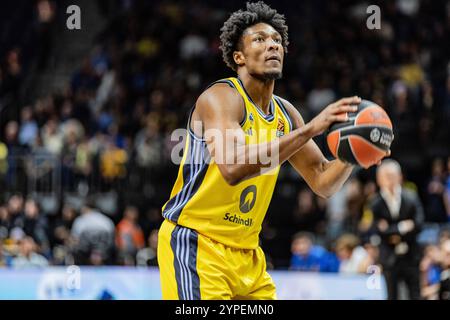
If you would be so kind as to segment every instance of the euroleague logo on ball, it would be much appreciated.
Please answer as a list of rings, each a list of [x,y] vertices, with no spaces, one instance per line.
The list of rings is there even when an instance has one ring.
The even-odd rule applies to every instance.
[[[388,149],[391,145],[393,140],[393,135],[386,133],[382,132],[377,128],[375,128],[371,130],[370,135],[370,140],[374,143],[379,143],[387,147]]]
[[[379,129],[375,128],[373,129],[372,129],[370,133],[370,137],[371,141],[375,143],[379,141],[381,136],[381,133]]]

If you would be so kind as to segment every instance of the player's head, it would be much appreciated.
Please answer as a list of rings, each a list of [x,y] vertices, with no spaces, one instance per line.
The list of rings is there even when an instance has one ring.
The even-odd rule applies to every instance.
[[[223,58],[226,64],[236,72],[241,68],[245,68],[250,75],[265,80],[277,79],[281,78],[283,65],[284,55],[287,51],[288,39],[288,28],[285,22],[284,16],[279,13],[261,1],[254,3],[247,3],[246,10],[241,10],[234,12],[224,24],[221,30],[221,49],[223,54]]]

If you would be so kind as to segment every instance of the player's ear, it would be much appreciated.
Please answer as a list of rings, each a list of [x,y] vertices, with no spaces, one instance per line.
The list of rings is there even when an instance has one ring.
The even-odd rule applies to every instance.
[[[239,66],[241,66],[245,64],[245,59],[244,55],[242,51],[234,51],[233,54],[233,58],[235,63]]]

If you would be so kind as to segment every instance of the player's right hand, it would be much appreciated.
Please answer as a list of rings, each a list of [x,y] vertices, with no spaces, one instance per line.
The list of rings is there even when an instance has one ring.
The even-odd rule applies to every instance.
[[[348,120],[348,112],[357,112],[357,106],[361,101],[360,97],[355,96],[351,97],[343,98],[329,105],[314,118],[308,123],[312,131],[311,131],[313,136],[316,136],[324,132],[332,123],[337,122],[344,122]]]

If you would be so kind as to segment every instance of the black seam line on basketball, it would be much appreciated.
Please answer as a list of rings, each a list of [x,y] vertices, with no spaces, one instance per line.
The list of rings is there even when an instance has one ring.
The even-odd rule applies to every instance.
[[[348,144],[351,150],[351,154],[352,154],[357,163],[361,165],[361,163],[356,153],[354,152],[351,141],[348,138],[347,141],[348,139]]]
[[[354,126],[354,121],[351,119],[347,120],[349,121],[341,122],[335,122],[331,125],[329,126],[328,131],[330,133],[335,131],[340,130],[344,128]]]
[[[380,127],[368,126],[353,126],[351,127],[339,130],[342,134],[342,136],[355,135],[361,135],[361,137],[364,132],[371,134],[372,130],[377,129],[383,134],[393,135],[392,129],[390,128],[385,127],[381,126]],[[370,141],[372,142],[370,143],[376,143],[378,144],[379,142]],[[386,131],[390,131],[391,132],[386,132]],[[383,145],[382,143],[379,144]]]
[[[338,138],[338,142],[335,153],[337,157],[338,153],[338,152],[340,144],[341,136],[341,132],[338,132],[339,136]]]
[[[343,139],[349,139],[351,137],[359,138],[369,143],[374,147],[380,151],[385,153],[387,151],[380,148],[376,145],[375,146],[374,142],[368,140],[361,136],[357,135],[348,135],[342,138]]]
[[[376,129],[380,131],[380,133],[391,135],[393,136],[393,132],[392,128],[384,126],[364,125],[360,125],[362,126],[351,126],[343,128],[339,130],[333,130],[332,132],[336,131],[340,131],[343,135],[355,134],[368,133],[370,134],[374,129]]]
[[[342,137],[342,140],[347,139],[349,139],[351,137],[359,138],[367,142],[371,145],[377,149],[382,152],[386,152],[387,151],[380,148],[376,145],[375,146],[374,142],[368,140],[361,136],[352,134],[353,135],[349,135]]]
[[[344,143],[342,146],[343,149],[337,149],[336,155],[337,153],[337,158],[340,159],[344,158],[345,159],[343,152],[346,151],[348,152],[347,155],[350,158],[342,161],[344,161],[354,164],[359,164],[353,153],[353,151],[350,147],[350,141],[347,139],[342,139]],[[348,147],[349,150],[345,150],[347,147],[345,146],[349,146]]]
[[[338,128],[341,130],[339,131],[346,131],[351,130],[355,128],[381,128],[388,129],[392,131],[393,129],[390,127],[385,125],[379,124],[368,124],[360,125],[356,124],[356,125],[345,127]],[[336,130],[332,130],[331,132],[338,130],[337,128]]]

